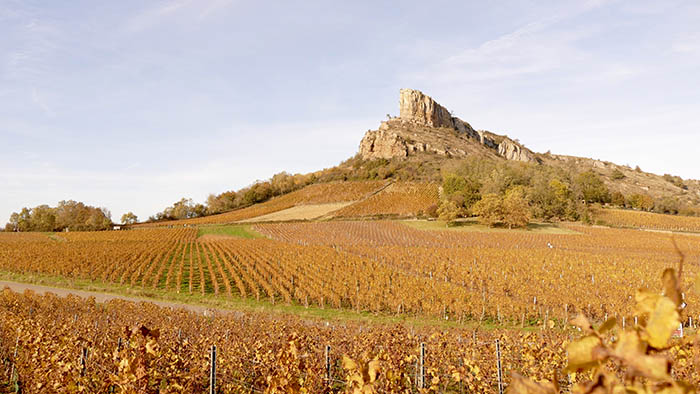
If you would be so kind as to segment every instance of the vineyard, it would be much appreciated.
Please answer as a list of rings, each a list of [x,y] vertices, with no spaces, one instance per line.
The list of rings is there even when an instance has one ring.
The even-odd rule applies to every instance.
[[[700,232],[700,217],[679,216],[628,210],[612,209],[597,209],[594,215],[595,220],[603,224],[615,227],[651,229],[660,230],[690,232]]]
[[[689,279],[698,271],[700,237],[678,235],[673,242],[669,235],[641,231],[570,226],[577,234],[475,233],[418,230],[392,221],[330,221],[332,222],[258,224],[252,227],[265,238],[245,239],[225,236],[199,237],[197,229],[189,227],[140,229],[132,231],[68,233],[48,235],[32,233],[0,233],[0,271],[17,273],[34,273],[107,283],[129,288],[250,299],[273,304],[282,303],[310,308],[331,308],[387,315],[426,317],[454,322],[476,322],[515,326],[536,325],[548,320],[561,323],[580,311],[597,322],[613,315],[631,322],[634,317],[634,301],[629,296],[639,287],[659,287],[649,276],[677,263],[679,255],[676,246],[692,263],[686,269]],[[697,292],[691,288],[684,295],[689,302],[688,315],[700,319]]]
[[[356,182],[335,182],[314,184],[301,189],[272,199],[263,203],[221,214],[197,218],[163,222],[156,225],[171,226],[177,226],[185,224],[213,224],[230,223],[269,214],[291,208],[300,205],[310,205],[336,203],[356,201],[363,199],[386,186],[386,181],[358,181]],[[141,226],[151,226],[154,224],[145,224]]]
[[[502,385],[508,387],[513,372],[539,379],[552,379],[551,371],[566,366],[566,355],[562,347],[576,335],[571,330],[540,330],[529,333],[513,330],[482,330],[420,328],[401,325],[362,325],[354,323],[311,322],[295,318],[250,313],[210,314],[205,316],[144,303],[139,304],[116,300],[101,304],[75,297],[40,296],[30,292],[19,294],[4,289],[0,296],[0,386],[5,382],[5,391],[40,392],[206,392],[210,383],[212,345],[216,346],[216,392],[298,392],[301,388],[313,392],[337,392],[367,384],[377,392],[419,392],[455,392],[498,392],[499,364]],[[680,363],[673,373],[695,382],[700,382],[691,363]],[[377,380],[363,379],[360,369],[369,362],[379,372]],[[672,357],[692,360],[694,348],[688,347]],[[573,374],[559,378],[563,389],[579,379]]]
[[[437,205],[439,201],[438,185],[434,184],[409,182],[402,182],[400,183],[395,183],[378,193],[366,199],[334,212],[332,216],[339,217],[356,217],[393,215],[398,216],[414,216],[420,213],[426,212],[431,205]]]
[[[266,202],[221,214],[190,219],[140,224],[135,227],[172,226],[218,224],[241,222],[296,220],[306,220],[320,217],[349,218],[387,216],[414,216],[424,213],[431,207],[438,203],[438,184],[407,182],[363,181],[361,182],[338,182],[314,184],[294,192],[274,198]]]

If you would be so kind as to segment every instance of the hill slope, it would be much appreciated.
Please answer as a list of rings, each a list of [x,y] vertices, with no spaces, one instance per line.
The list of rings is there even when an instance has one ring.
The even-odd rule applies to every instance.
[[[531,177],[525,185],[534,189],[535,178],[540,177],[540,184],[546,184],[555,179],[565,183],[569,194],[581,193],[575,184],[577,175],[585,172],[592,173],[603,182],[611,195],[616,194],[624,201],[616,205],[634,206],[638,203],[627,204],[626,200],[645,199],[645,209],[649,210],[649,203],[657,212],[696,214],[700,213],[700,181],[683,179],[666,174],[662,176],[644,172],[640,169],[594,159],[534,152],[516,140],[484,130],[477,130],[431,98],[416,90],[402,89],[399,98],[400,116],[382,122],[377,130],[368,130],[360,142],[358,154],[335,167],[309,174],[296,176],[314,178],[310,186],[254,205],[221,214],[160,224],[195,224],[228,223],[240,221],[312,219],[322,217],[410,216],[425,212],[428,207],[438,203],[438,185],[444,182],[446,175],[463,171],[467,166],[481,186],[481,193],[503,193],[505,189],[482,184],[491,182],[493,177],[499,177],[504,186],[523,184],[517,177]],[[429,193],[395,193],[399,188],[395,185],[382,192],[390,181],[414,182],[417,188],[434,190]],[[566,219],[577,219],[580,215],[569,215]],[[574,201],[582,197],[568,196]],[[252,189],[255,185],[238,193]]]
[[[494,160],[507,160],[546,165],[576,172],[591,170],[599,175],[612,192],[618,191],[626,195],[637,193],[650,195],[653,199],[673,198],[692,206],[700,206],[700,180],[682,180],[678,177],[662,176],[605,161],[570,156],[535,153],[509,137],[495,134],[484,130],[476,130],[468,123],[451,115],[450,111],[419,91],[402,88],[399,99],[400,116],[381,123],[379,128],[366,133],[360,144],[359,154],[364,160],[381,159],[403,159],[417,156],[423,153],[433,153],[426,159],[440,161],[453,160],[473,156]]]

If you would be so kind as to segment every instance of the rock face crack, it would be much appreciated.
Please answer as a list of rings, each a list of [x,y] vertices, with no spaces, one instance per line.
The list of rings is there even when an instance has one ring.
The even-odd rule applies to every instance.
[[[360,154],[365,159],[406,157],[412,154],[423,152],[452,157],[462,157],[472,154],[482,154],[499,156],[509,160],[528,162],[537,161],[533,152],[507,137],[480,130],[474,130],[470,124],[454,116],[444,107],[428,96],[419,91],[410,89],[400,90],[399,104],[400,116],[383,122],[377,130],[371,130],[366,133],[360,144]]]

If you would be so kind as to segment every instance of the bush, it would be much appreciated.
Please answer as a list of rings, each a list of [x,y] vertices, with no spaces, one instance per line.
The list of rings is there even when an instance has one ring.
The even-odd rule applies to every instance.
[[[425,215],[429,216],[427,217],[437,218],[438,216],[438,208],[437,204],[432,204],[426,208]]]
[[[525,198],[524,189],[521,187],[515,187],[508,190],[503,200],[503,223],[509,227],[507,228],[520,227],[525,227],[529,223],[530,217],[530,209],[527,201]]]
[[[498,194],[490,193],[483,196],[473,207],[473,213],[478,216],[480,223],[493,227],[502,222],[503,218],[503,207],[502,200]]]
[[[454,202],[447,200],[443,200],[440,205],[441,206],[437,209],[438,219],[445,221],[448,225],[452,222],[459,216],[460,210],[458,206]]]
[[[616,169],[612,172],[611,177],[614,180],[620,180],[625,178],[626,176],[618,169]]]

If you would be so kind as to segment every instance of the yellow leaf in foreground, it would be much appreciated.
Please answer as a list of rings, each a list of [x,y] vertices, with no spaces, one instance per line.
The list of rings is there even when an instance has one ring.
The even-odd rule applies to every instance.
[[[626,364],[631,367],[632,371],[629,371],[634,375],[664,381],[670,379],[669,370],[670,365],[668,360],[661,356],[650,356],[646,354],[646,346],[640,339],[636,331],[626,331],[621,333],[615,349],[615,356],[625,361]]]
[[[663,272],[662,279],[664,290],[664,295],[670,299],[676,306],[680,306],[682,302],[682,296],[678,284],[675,272],[675,269],[669,268]]]
[[[357,364],[350,358],[344,355],[342,359],[342,365],[344,369],[349,370],[356,370],[357,368]]]
[[[680,324],[679,315],[676,306],[672,300],[667,297],[660,297],[657,301],[654,309],[650,316],[643,334],[643,339],[647,341],[653,347],[659,349],[666,347],[673,332]]]
[[[567,370],[572,371],[591,368],[597,366],[599,361],[606,358],[605,348],[602,345],[601,341],[598,337],[591,335],[584,337],[569,344],[566,348],[568,355],[568,363]]]
[[[601,334],[602,334],[614,328],[617,322],[616,318],[612,317],[614,318],[610,318],[606,321],[599,327],[597,331]]]
[[[371,383],[377,380],[378,377],[380,373],[380,361],[375,359],[375,360],[369,362],[368,364],[368,368],[369,382]]]
[[[506,391],[507,394],[556,394],[557,392],[554,385],[551,383],[539,383],[531,380],[516,373],[513,372],[511,382]]]
[[[657,301],[663,296],[646,290],[639,290],[635,295],[636,306],[639,314],[647,315],[652,313],[656,308]]]

